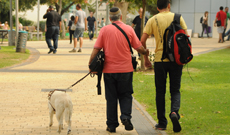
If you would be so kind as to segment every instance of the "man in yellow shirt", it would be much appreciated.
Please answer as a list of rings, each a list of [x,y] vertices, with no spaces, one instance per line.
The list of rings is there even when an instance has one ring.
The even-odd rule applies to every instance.
[[[166,85],[167,73],[169,73],[170,84],[171,102],[171,112],[169,115],[173,124],[173,128],[174,132],[179,132],[181,131],[181,127],[179,121],[180,117],[179,113],[180,103],[180,87],[182,71],[183,66],[181,65],[177,65],[177,64],[166,59],[163,61],[161,60],[163,51],[163,39],[164,33],[166,28],[170,25],[174,18],[174,13],[170,12],[170,1],[168,0],[158,0],[157,3],[157,8],[159,12],[158,14],[149,19],[144,29],[143,34],[141,40],[142,44],[146,49],[146,41],[149,36],[153,34],[155,37],[156,42],[155,57],[154,66],[155,76],[156,98],[156,102],[157,112],[158,124],[154,126],[156,129],[161,130],[166,130],[167,124],[167,120],[165,116],[165,101]],[[182,16],[180,19],[180,24],[183,29],[184,29],[186,34],[187,34],[187,27],[183,18]],[[145,57],[145,63],[147,66],[150,62]]]

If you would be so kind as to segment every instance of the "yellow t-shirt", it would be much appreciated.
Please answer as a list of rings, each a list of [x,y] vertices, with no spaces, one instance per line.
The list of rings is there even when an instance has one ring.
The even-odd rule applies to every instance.
[[[156,42],[155,57],[155,62],[161,62],[162,55],[163,51],[163,38],[165,30],[170,25],[174,18],[174,13],[167,11],[169,12],[165,12],[159,13],[156,15],[150,18],[147,23],[144,29],[143,33],[145,33],[149,35],[152,35],[152,33],[155,37]],[[181,16],[180,20],[180,24],[183,29],[186,30],[187,30],[187,26],[182,16]],[[164,62],[168,62],[170,60],[166,59],[165,58]]]

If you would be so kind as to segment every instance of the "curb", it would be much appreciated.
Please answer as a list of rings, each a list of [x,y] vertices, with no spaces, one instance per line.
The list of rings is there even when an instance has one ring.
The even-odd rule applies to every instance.
[[[155,121],[154,120],[150,115],[150,114],[147,113],[149,112],[146,112],[140,103],[133,97],[133,103],[138,107],[145,117],[149,122],[152,126],[154,129],[154,126],[158,123]],[[158,130],[154,130],[156,131],[163,135],[167,135],[168,134],[164,131]]]

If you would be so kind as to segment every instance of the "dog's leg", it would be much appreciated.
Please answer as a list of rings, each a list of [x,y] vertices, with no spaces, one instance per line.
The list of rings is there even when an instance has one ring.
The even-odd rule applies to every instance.
[[[52,107],[51,107],[49,103],[48,108],[49,106],[49,111],[50,121],[49,126],[50,128],[53,124],[53,117],[54,111]]]
[[[67,135],[68,134],[72,133],[71,132],[71,124],[72,110],[72,103],[69,104],[71,105],[67,108],[65,108],[65,118],[66,122],[68,125]]]
[[[60,111],[61,110],[56,110],[56,116],[57,120],[59,123],[57,132],[60,133],[62,128],[63,128],[63,111],[62,110]],[[62,120],[61,121],[61,119],[62,119]]]

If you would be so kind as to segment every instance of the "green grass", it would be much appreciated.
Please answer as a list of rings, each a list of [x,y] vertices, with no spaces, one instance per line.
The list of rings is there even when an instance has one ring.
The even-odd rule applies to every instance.
[[[191,80],[187,71],[187,66],[184,68],[182,77],[181,88],[181,107],[180,111],[181,117],[180,121],[182,126],[182,131],[176,134],[191,135],[226,135],[230,133],[230,67],[230,48],[196,56],[188,65],[188,69],[190,74],[194,81]],[[134,96],[141,104],[145,106],[148,113],[157,121],[155,99],[155,92],[154,75],[148,75],[154,72],[138,72],[134,74]],[[168,80],[167,81],[166,104],[166,116],[168,120],[167,133],[169,134],[173,134],[171,121],[168,116],[170,112],[170,103],[171,105]]]
[[[27,59],[28,59],[28,58],[30,55],[29,50],[26,50],[26,53],[16,53],[15,46],[1,46],[0,53],[0,68],[8,67],[13,65],[18,64],[22,62]]]

